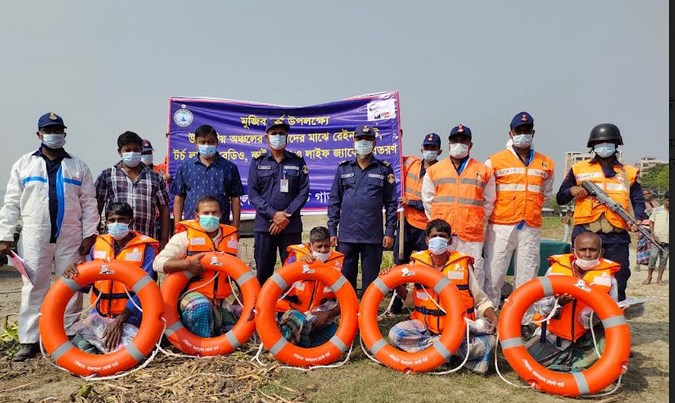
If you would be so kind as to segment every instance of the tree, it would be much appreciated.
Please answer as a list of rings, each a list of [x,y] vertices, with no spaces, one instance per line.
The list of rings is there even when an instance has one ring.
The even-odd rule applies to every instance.
[[[657,194],[661,195],[669,189],[669,164],[663,164],[652,167],[646,170],[642,173],[642,177],[640,181],[643,188],[653,189]]]

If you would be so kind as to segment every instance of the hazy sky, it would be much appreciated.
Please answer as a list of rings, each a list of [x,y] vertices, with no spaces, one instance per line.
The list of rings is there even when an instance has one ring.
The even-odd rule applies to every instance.
[[[106,1],[4,2],[0,16],[0,92],[0,111],[4,141],[0,151],[0,187],[4,192],[12,163],[21,155],[37,148],[36,123],[42,113],[53,111],[63,116],[68,127],[67,150],[86,160],[95,176],[118,160],[115,138],[125,130],[132,130],[154,142],[157,159],[164,158],[169,96],[215,97],[302,106],[387,90],[400,90],[404,154],[418,154],[423,135],[432,131],[440,133],[447,156],[447,136],[452,126],[462,122],[475,133],[472,155],[482,160],[505,146],[510,118],[523,109],[535,117],[535,148],[556,160],[556,185],[563,179],[563,153],[568,150],[584,151],[589,129],[601,122],[617,123],[624,137],[624,159],[632,164],[645,154],[667,160],[668,104],[668,0],[538,1],[313,1],[162,1]]]

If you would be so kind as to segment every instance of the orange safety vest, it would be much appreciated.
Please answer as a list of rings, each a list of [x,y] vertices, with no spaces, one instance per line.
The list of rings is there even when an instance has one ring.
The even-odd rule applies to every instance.
[[[276,312],[283,312],[294,309],[304,313],[313,309],[320,305],[325,299],[335,299],[336,297],[331,288],[318,281],[310,280],[297,281],[291,286],[291,290],[282,299],[278,300],[276,307]],[[284,265],[289,264],[301,259],[306,255],[312,254],[308,245],[297,244],[299,245],[291,245],[286,249],[289,253]],[[328,258],[324,263],[338,271],[341,271],[343,263],[344,257],[342,253],[331,250]]]
[[[423,178],[420,176],[421,172],[423,161],[416,157],[412,156],[403,157],[404,197],[409,200],[421,201],[421,195]],[[409,206],[404,206],[404,215],[407,222],[412,226],[421,230],[425,230],[429,221],[424,211],[419,210]]]
[[[162,164],[153,165],[153,171],[161,175],[165,174],[167,172],[166,169],[166,163],[160,163]]]
[[[187,231],[188,243],[187,255],[191,256],[200,252],[221,251],[236,256],[238,249],[238,232],[236,228],[228,225],[220,224],[220,230],[222,237],[217,247],[213,241],[196,220],[185,220],[178,223],[176,227],[176,232]],[[187,287],[189,290],[196,291],[211,299],[221,299],[225,298],[231,294],[231,288],[227,276],[220,274],[214,282],[213,278],[217,272],[205,270],[201,276],[194,278],[189,282]]]
[[[460,291],[462,301],[465,312],[465,316],[475,321],[475,305],[472,293],[469,288],[469,264],[473,264],[474,259],[470,256],[457,252],[451,252],[449,257],[442,271]],[[426,288],[426,291],[416,284],[413,296],[413,300],[415,307],[410,319],[416,319],[422,321],[430,331],[436,334],[440,334],[445,327],[447,321],[443,312],[438,308],[437,304],[440,304],[440,297],[431,289]],[[418,264],[434,268],[433,263],[429,250],[416,252],[411,255],[411,260],[413,264]]]
[[[93,249],[93,258],[97,260],[112,259],[130,262],[142,268],[146,245],[154,248],[157,253],[159,246],[159,242],[153,238],[131,231],[134,236],[130,241],[125,244],[121,251],[116,255],[114,253],[114,239],[111,235],[107,234],[97,236]],[[99,280],[94,283],[90,299],[90,304],[94,304],[98,297],[96,309],[101,316],[114,317],[122,313],[126,306],[128,299],[127,290],[130,296],[134,295],[133,291],[126,289],[123,283],[110,280]]]
[[[613,169],[617,173],[614,177],[606,178],[602,170],[600,163],[589,161],[576,162],[571,168],[575,177],[576,183],[579,187],[582,181],[587,180],[594,182],[613,200],[622,206],[626,211],[630,211],[630,188],[635,182],[640,171],[636,168],[628,165],[619,166],[614,164]],[[599,219],[604,212],[607,219],[613,226],[626,230],[628,229],[627,223],[616,213],[603,204],[598,202],[594,197],[590,196],[575,202],[575,206],[573,218],[575,224],[585,224],[593,222]],[[629,183],[626,187],[623,171],[624,167]]]
[[[588,305],[576,299],[571,302],[563,306],[558,318],[549,320],[547,327],[548,331],[563,339],[574,341],[578,340],[581,336],[587,332],[579,318],[579,312]],[[581,278],[589,284],[591,288],[597,289],[605,293],[609,293],[611,286],[611,279],[616,271],[620,270],[620,264],[603,258],[601,258],[600,263],[596,268],[586,271]],[[575,277],[575,273],[572,267],[573,259],[573,254],[552,255],[548,259],[551,264],[549,275],[563,275]]]
[[[530,163],[527,167],[511,149],[505,149],[489,157],[495,178],[496,190],[496,197],[495,206],[490,219],[490,223],[507,225],[519,223],[524,220],[529,227],[540,228],[542,223],[542,209],[544,205],[543,187],[546,181],[554,175],[554,163],[552,159],[535,151]]]
[[[484,231],[483,227],[484,215],[484,204],[483,189],[489,180],[491,172],[488,167],[474,159],[470,158],[460,176],[449,157],[428,168],[426,174],[434,185],[435,193],[431,206],[431,219],[442,219],[450,224],[454,235],[458,236],[462,241],[477,242],[484,242]]]

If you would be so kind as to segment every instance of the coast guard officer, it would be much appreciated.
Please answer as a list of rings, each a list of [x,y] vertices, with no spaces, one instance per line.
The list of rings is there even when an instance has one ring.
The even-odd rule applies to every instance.
[[[358,260],[361,255],[362,279],[362,291],[378,276],[382,259],[383,248],[390,249],[393,245],[396,226],[397,195],[394,174],[389,162],[377,159],[372,154],[375,144],[375,132],[368,126],[360,126],[355,130],[354,139],[355,159],[340,162],[332,186],[329,198],[328,217],[328,226],[331,237],[331,244],[338,247],[338,251],[344,254],[343,274],[355,289],[358,272]],[[384,206],[386,210],[386,230],[383,231],[383,223],[382,210]]]
[[[249,201],[256,209],[254,233],[254,256],[258,279],[261,285],[273,274],[278,249],[282,263],[287,258],[287,246],[302,243],[302,224],[300,211],[309,197],[309,183],[308,168],[300,151],[293,153],[286,150],[287,137],[290,126],[281,119],[270,119],[266,129],[266,140],[270,150],[262,150],[261,154],[252,160],[248,173],[248,187]]]

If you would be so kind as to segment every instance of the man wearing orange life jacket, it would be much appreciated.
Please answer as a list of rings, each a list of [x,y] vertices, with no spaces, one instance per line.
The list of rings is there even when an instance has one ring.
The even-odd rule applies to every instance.
[[[484,236],[484,227],[492,211],[494,203],[494,186],[490,169],[469,155],[473,145],[471,128],[460,124],[452,129],[449,136],[450,150],[450,157],[428,168],[422,184],[422,198],[426,215],[430,220],[439,219],[447,221],[453,230],[452,241],[455,250],[471,256],[474,260],[474,273],[479,287],[483,289],[484,279],[484,261],[482,255]]]
[[[195,219],[181,221],[176,225],[177,233],[170,239],[168,244],[158,255],[153,264],[154,270],[168,274],[186,270],[198,275],[188,283],[185,293],[178,302],[182,323],[194,334],[200,337],[213,337],[223,333],[236,323],[237,318],[241,311],[241,307],[237,305],[223,304],[223,300],[232,293],[227,276],[219,275],[212,271],[204,271],[200,261],[206,252],[221,251],[236,256],[238,252],[238,233],[235,227],[220,223],[220,206],[216,198],[208,195],[202,197],[196,202]]]
[[[533,333],[536,337],[525,343],[531,355],[541,363],[551,369],[561,371],[578,371],[590,367],[597,357],[589,328],[598,322],[591,323],[591,308],[584,303],[574,299],[569,293],[541,299],[535,303],[535,312],[541,317],[553,316]],[[586,282],[590,287],[609,294],[613,299],[617,301],[617,282],[614,275],[621,267],[618,263],[602,258],[602,240],[596,233],[585,232],[575,238],[573,254],[555,255],[548,258],[551,266],[545,275],[560,275],[576,277]],[[600,349],[604,348],[604,338],[600,337],[599,343]],[[595,332],[602,337],[602,328]]]
[[[472,267],[473,257],[448,249],[451,242],[451,226],[442,219],[433,219],[426,227],[426,240],[429,249],[411,254],[412,263],[433,268],[447,275],[460,291],[465,314],[470,321],[469,328],[471,332],[468,347],[466,341],[460,346],[456,354],[462,360],[469,349],[469,356],[465,365],[473,372],[484,374],[488,369],[490,361],[490,354],[496,340],[493,334],[498,324],[498,317],[490,301],[477,284]],[[399,322],[390,329],[389,337],[395,347],[408,352],[417,352],[429,347],[438,339],[446,324],[445,315],[440,306],[440,300],[435,292],[416,283],[411,293],[404,285],[396,287],[396,292],[404,298],[406,306],[415,306],[410,320]],[[487,318],[488,322],[481,318]]]
[[[96,304],[90,316],[74,326],[79,330],[72,342],[85,351],[106,353],[114,350],[119,346],[123,339],[128,340],[134,336],[141,321],[140,301],[131,290],[127,290],[122,283],[106,280],[94,282],[91,293],[91,303]],[[152,269],[152,263],[157,253],[159,241],[128,229],[133,217],[133,210],[128,203],[113,202],[107,206],[106,214],[107,234],[97,236],[88,260],[98,260],[113,259],[131,262],[144,270],[153,280],[157,281],[157,275]],[[67,278],[77,277],[78,273],[77,265],[71,263],[62,275]],[[93,329],[98,322],[108,322],[102,338],[96,337]],[[111,318],[107,320],[100,317]]]
[[[629,246],[631,239],[629,232],[637,232],[637,227],[627,223],[617,214],[588,194],[581,184],[585,179],[594,182],[614,201],[619,204],[639,221],[647,219],[643,191],[639,181],[639,169],[621,163],[617,157],[617,147],[623,143],[619,128],[612,123],[598,124],[591,130],[587,144],[594,152],[592,160],[575,163],[570,170],[560,186],[556,198],[558,205],[564,205],[575,199],[573,220],[572,241],[580,234],[588,231],[597,233],[602,240],[605,258],[621,264],[621,270],[616,273],[619,301],[626,299],[627,282],[631,275],[629,259]]]
[[[287,293],[277,302],[278,321],[280,329],[286,339],[302,347],[314,347],[322,344],[332,338],[337,329],[337,325],[333,321],[340,313],[339,305],[335,301],[335,296],[332,290],[319,281],[306,280],[295,282]],[[329,230],[325,227],[319,226],[312,229],[309,235],[310,239],[307,245],[297,244],[288,247],[288,256],[284,264],[286,265],[300,260],[310,263],[316,260],[320,261],[339,272],[341,271],[344,258],[342,253],[331,250]]]
[[[514,289],[538,275],[540,263],[540,247],[543,201],[551,194],[554,175],[554,164],[552,159],[534,150],[531,146],[535,131],[533,118],[528,112],[520,112],[514,116],[511,122],[509,134],[510,138],[505,149],[493,155],[486,161],[486,165],[492,169],[496,193],[495,205],[489,220],[486,232],[485,249],[485,271],[486,279],[484,289],[494,305],[499,306],[501,298],[501,290],[512,256],[515,256]],[[532,316],[530,312],[523,317],[526,324]]]
[[[423,156],[421,160],[414,156],[403,157],[404,196],[399,201],[404,210],[403,235],[403,252],[400,256],[400,237],[397,233],[394,239],[394,264],[398,265],[410,262],[410,256],[413,251],[420,251],[426,249],[425,236],[426,238],[425,228],[429,221],[426,215],[421,197],[422,185],[427,169],[438,162],[438,156],[442,153],[441,146],[441,139],[437,133],[429,133],[424,138],[421,151]],[[391,313],[401,313],[402,301],[397,298],[391,308]]]

